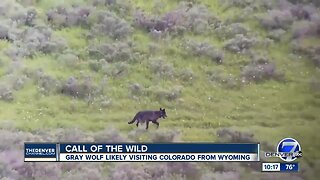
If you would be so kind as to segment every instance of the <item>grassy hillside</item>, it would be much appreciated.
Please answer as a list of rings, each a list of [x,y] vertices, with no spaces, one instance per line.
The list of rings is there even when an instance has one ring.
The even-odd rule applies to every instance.
[[[26,133],[27,135],[14,136],[17,142],[28,140],[96,140],[101,138],[105,141],[129,140],[140,141],[185,141],[189,142],[250,141],[263,143],[262,148],[274,150],[275,146],[282,138],[293,137],[300,142],[303,152],[302,167],[305,169],[294,177],[296,178],[314,179],[319,172],[320,156],[317,152],[320,135],[316,132],[319,128],[320,86],[320,13],[318,7],[308,3],[319,4],[315,1],[304,1],[302,5],[291,1],[248,0],[244,1],[229,0],[225,1],[205,0],[150,0],[112,1],[96,0],[92,1],[80,0],[37,0],[15,1],[5,0],[0,6],[0,100],[0,119],[4,136],[12,136],[17,133]],[[245,179],[256,173],[252,168],[241,165],[221,165],[225,173],[218,173],[215,166],[197,164],[203,168],[201,179],[238,179]],[[144,131],[144,125],[138,128],[127,124],[139,110],[159,108],[166,108],[168,118],[160,121],[160,129],[156,130],[152,124],[148,131]],[[107,176],[111,179],[125,179],[125,175],[116,177],[114,173],[121,169],[134,169],[136,165],[101,164],[102,171],[94,170],[102,176]],[[291,175],[257,175],[256,179],[293,178]],[[76,172],[72,175],[63,175],[66,170],[59,166],[60,178],[70,179],[83,176]],[[6,169],[1,176],[14,177]],[[42,133],[53,135],[52,139],[43,138]],[[244,168],[238,171],[228,171],[231,167]],[[182,179],[183,173],[176,177],[171,174],[173,178]],[[218,136],[223,129],[229,133]],[[8,149],[4,145],[2,155]],[[149,179],[145,173],[141,179]],[[199,180],[200,175],[190,177]],[[56,135],[66,131],[67,135]],[[16,177],[24,175],[15,172]],[[2,141],[10,142],[11,137]]]

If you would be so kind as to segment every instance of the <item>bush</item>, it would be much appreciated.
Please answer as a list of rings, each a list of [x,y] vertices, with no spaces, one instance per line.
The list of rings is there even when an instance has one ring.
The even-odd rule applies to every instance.
[[[79,62],[79,57],[74,54],[70,53],[63,53],[65,54],[60,54],[57,58],[61,65],[62,65],[69,68],[75,69],[75,66],[76,68]]]
[[[249,28],[248,28],[241,23],[233,23],[229,25],[225,25],[223,24],[219,26],[219,27],[215,29],[215,31],[220,39],[228,39],[233,38],[238,34],[248,35],[249,31],[250,31]]]
[[[106,63],[102,68],[102,72],[107,75],[115,78],[119,78],[125,76],[129,73],[129,65],[127,63],[123,62],[116,62],[118,63],[110,64]]]
[[[33,26],[36,24],[35,19],[36,21],[38,13],[35,8],[28,5],[32,4],[34,3],[28,2],[31,0],[24,0],[23,2],[14,0],[15,1],[9,0],[3,0],[0,6],[0,15],[4,18],[1,18],[6,20],[12,25],[14,29],[22,27],[21,29],[22,29],[24,25],[29,26]]]
[[[266,14],[260,17],[260,22],[263,27],[269,30],[272,29],[276,29],[280,28],[285,29],[285,30],[289,28],[292,23],[293,23],[294,19],[290,11],[288,10],[271,10]]]
[[[152,179],[161,180],[170,178],[177,179],[198,179],[200,176],[200,169],[196,163],[192,163],[184,162],[180,163],[176,162],[164,163],[155,163],[149,162],[151,163],[123,163],[115,164],[115,167],[111,169],[111,180],[128,180],[133,178],[131,177],[135,177],[135,179]]]
[[[216,17],[214,17],[206,7],[202,5],[194,5],[190,8],[185,4],[181,3],[178,8],[165,14],[158,18],[154,16],[149,17],[144,13],[140,11],[135,12],[134,19],[135,25],[148,31],[156,30],[161,32],[166,31],[172,32],[176,34],[181,34],[185,31],[189,31],[198,34],[202,34],[208,32],[215,24],[218,21]]]
[[[92,141],[92,138],[80,129],[76,128],[67,128],[65,129],[58,129],[53,132],[54,133],[53,137],[54,137],[52,141],[63,142],[79,142]]]
[[[36,22],[35,24],[35,20],[37,17],[37,12],[36,10],[32,8],[33,9],[29,9],[27,12],[25,23],[27,26],[35,26]]]
[[[6,25],[1,23],[0,26],[0,39],[9,40],[9,27]]]
[[[0,131],[1,139],[0,152],[4,151],[8,151],[12,150],[17,149],[22,146],[24,142],[30,140],[30,139],[34,140],[34,138],[32,134],[19,131],[18,131],[15,129],[2,129],[1,127]]]
[[[36,54],[40,52],[47,53],[60,52],[66,49],[67,47],[66,41],[61,38],[56,38],[52,36],[52,31],[50,28],[43,26],[37,26],[29,28],[28,28],[21,33],[19,35],[14,42],[13,46],[11,47],[6,50],[7,55],[12,58],[15,59],[23,57],[32,57]]]
[[[225,9],[227,9],[231,7],[237,7],[244,8],[250,6],[252,6],[255,1],[251,0],[221,0],[220,2],[224,4]]]
[[[310,20],[312,15],[317,13],[317,8],[313,6],[309,5],[298,4],[294,5],[290,8],[291,15],[292,14],[296,19],[301,20]]]
[[[297,41],[293,41],[292,45],[293,47],[293,51],[296,55],[296,53],[300,53],[306,55],[309,60],[311,60],[311,61],[316,67],[320,67],[319,59],[319,55],[318,55],[320,52],[320,46],[317,45],[305,46]]]
[[[216,179],[225,179],[229,180],[236,179],[241,179],[241,174],[238,172],[223,172],[219,173],[216,173],[215,176]]]
[[[219,141],[223,142],[238,143],[254,143],[257,141],[253,138],[254,136],[254,135],[250,133],[246,133],[230,129],[226,128],[222,128],[217,131],[217,136],[219,137]]]
[[[185,43],[185,47],[186,51],[190,53],[194,56],[199,56],[206,57],[210,59],[214,62],[218,63],[222,63],[224,59],[224,54],[222,51],[215,48],[209,43],[207,42],[202,42],[190,41]]]
[[[311,60],[312,60],[313,64],[317,67],[320,67],[320,55],[314,55]]]
[[[101,11],[96,14],[96,21],[92,22],[92,26],[91,30],[93,34],[100,35],[106,35],[114,39],[122,39],[127,37],[132,34],[133,30],[130,24],[125,20],[120,18],[115,14],[114,13]],[[94,18],[93,16],[92,19]]]
[[[107,128],[105,129],[94,133],[93,137],[95,142],[111,143],[126,142],[127,140],[117,129],[113,128]]]
[[[286,33],[286,31],[282,29],[276,29],[274,30],[273,30],[268,33],[268,37],[276,41],[280,41]]]
[[[188,68],[182,70],[178,73],[178,77],[184,82],[190,82],[190,83],[196,80],[196,76],[192,69]]]
[[[223,70],[218,69],[216,70],[208,70],[206,73],[210,82],[218,83],[219,84],[223,87],[229,89],[236,89],[240,88],[240,84],[238,78],[231,74],[227,74],[222,71]]]
[[[65,95],[71,96],[75,98],[79,98],[82,99],[97,95],[96,94],[96,91],[97,89],[93,84],[89,78],[85,79],[79,82],[76,78],[72,77],[70,77],[64,84],[61,89],[60,92]]]
[[[161,58],[154,58],[156,59],[152,59],[149,66],[152,72],[161,77],[172,78],[173,78],[175,74],[175,70],[172,64],[168,63],[164,60]]]
[[[144,12],[140,11],[136,11],[134,14],[134,22],[135,26],[139,27],[145,30],[150,32],[154,30],[160,32],[168,31],[171,32],[175,31],[179,26],[182,26],[181,21],[182,23],[183,13],[183,12],[185,12],[178,9],[169,12],[160,17],[146,15]]]
[[[182,91],[182,87],[180,86],[174,86],[174,87],[168,90],[160,89],[155,90],[152,92],[154,95],[156,100],[160,101],[165,100],[170,101],[174,101],[181,97]]]
[[[311,90],[315,91],[316,92],[320,92],[320,83],[319,76],[317,77],[318,76],[313,76],[309,81]]]
[[[315,23],[308,21],[296,21],[298,22],[294,22],[292,28],[293,38],[301,38],[309,36],[313,36],[317,34],[317,28]]]
[[[175,131],[167,130],[159,130],[155,132],[154,132],[151,137],[151,141],[154,143],[160,143],[171,142],[175,142],[179,140],[179,132]]]
[[[184,27],[186,27],[188,30],[197,34],[203,34],[207,32],[215,26],[219,21],[217,18],[212,15],[209,9],[205,6],[201,4],[197,5],[193,5],[187,12],[185,12],[184,18],[182,22]]]
[[[1,100],[5,101],[10,102],[14,100],[13,91],[12,89],[7,86],[1,86],[0,89],[0,100]]]
[[[92,162],[90,163],[82,164],[82,165],[75,169],[70,169],[72,170],[68,171],[61,176],[61,179],[66,180],[84,179],[87,180],[98,180],[103,179],[103,172],[101,163],[92,163]]]
[[[170,174],[178,174],[183,176],[187,178],[185,179],[198,179],[201,175],[201,170],[199,166],[195,163],[189,162],[169,162],[167,163],[167,167],[169,170]]]
[[[276,71],[276,67],[274,63],[272,63],[267,59],[263,57],[259,57],[255,59],[249,64],[242,69],[241,76],[245,79],[242,81],[248,81],[261,82],[265,80],[272,79],[279,80],[283,80],[283,74]]]
[[[128,88],[129,88],[130,94],[132,98],[137,98],[135,97],[140,96],[144,94],[145,88],[141,85],[138,83],[133,83],[131,84],[130,84]]]
[[[135,177],[135,179],[152,179],[153,177],[150,171],[152,167],[145,165],[141,163],[117,163],[113,169],[111,169],[110,174],[110,179],[113,180],[129,180],[133,178],[131,177]],[[162,169],[159,169],[164,165],[157,166],[159,171],[162,171]]]
[[[135,59],[135,53],[131,43],[129,42],[115,42],[117,43],[107,44],[102,44],[94,46],[89,47],[89,54],[92,58],[99,59],[104,59],[108,62],[126,61],[127,62],[134,61]]]
[[[234,38],[230,39],[225,43],[224,48],[232,52],[237,53],[242,53],[248,50],[255,45],[256,41],[254,38],[249,38],[241,34],[237,34]]]
[[[47,96],[53,94],[51,93],[56,93],[60,87],[61,86],[59,81],[49,75],[47,75],[43,73],[40,71],[38,75],[40,75],[39,76],[36,81],[37,86],[40,93]]]
[[[49,10],[46,14],[47,18],[47,21],[57,28],[69,27],[76,26],[88,27],[89,26],[88,17],[92,10],[86,7],[73,6],[72,8],[66,9],[65,7],[59,6]]]

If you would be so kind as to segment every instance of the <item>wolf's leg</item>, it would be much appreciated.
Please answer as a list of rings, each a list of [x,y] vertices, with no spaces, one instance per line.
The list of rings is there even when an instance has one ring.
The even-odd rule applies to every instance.
[[[157,125],[157,128],[159,128],[159,123],[156,121],[152,121],[152,123]]]
[[[146,129],[148,129],[149,125],[149,121],[146,121]]]
[[[139,124],[139,121],[137,121],[136,125],[138,128]]]

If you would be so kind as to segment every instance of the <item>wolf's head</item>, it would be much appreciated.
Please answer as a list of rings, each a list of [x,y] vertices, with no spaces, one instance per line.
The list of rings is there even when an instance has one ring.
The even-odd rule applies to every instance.
[[[160,108],[160,117],[162,117],[164,119],[167,117],[165,109]]]

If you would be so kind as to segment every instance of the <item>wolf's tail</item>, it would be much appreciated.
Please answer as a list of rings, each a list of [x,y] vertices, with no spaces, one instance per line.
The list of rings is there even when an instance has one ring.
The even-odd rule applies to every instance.
[[[137,119],[136,115],[132,120],[133,121],[128,122],[128,124],[130,124],[134,123]]]

